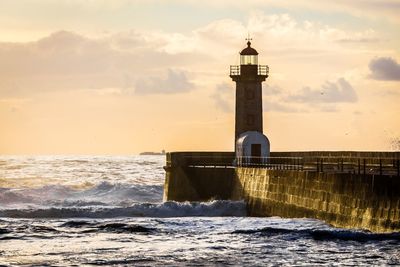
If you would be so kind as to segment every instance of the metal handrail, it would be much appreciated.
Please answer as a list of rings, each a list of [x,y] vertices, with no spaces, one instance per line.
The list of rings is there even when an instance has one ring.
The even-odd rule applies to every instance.
[[[366,174],[393,175],[400,176],[400,158],[379,158],[337,157],[234,157],[222,156],[218,157],[200,156],[193,157],[187,156],[185,159],[185,165],[189,167],[247,167],[286,170],[303,170],[320,172]]]

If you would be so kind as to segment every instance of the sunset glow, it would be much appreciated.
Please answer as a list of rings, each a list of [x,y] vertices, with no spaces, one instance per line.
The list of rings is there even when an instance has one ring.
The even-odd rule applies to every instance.
[[[400,15],[400,3],[396,1],[336,1],[330,4],[318,1],[264,1],[252,0],[243,2],[227,1],[142,1],[138,0],[102,1],[48,1],[5,1],[0,2],[2,32],[0,37],[0,154],[134,154],[144,151],[210,150],[233,151],[234,133],[234,84],[229,77],[229,66],[239,63],[239,51],[245,47],[248,34],[253,38],[252,44],[259,53],[258,62],[270,66],[270,76],[263,85],[264,132],[270,140],[272,151],[309,150],[398,150],[393,141],[400,139]]]

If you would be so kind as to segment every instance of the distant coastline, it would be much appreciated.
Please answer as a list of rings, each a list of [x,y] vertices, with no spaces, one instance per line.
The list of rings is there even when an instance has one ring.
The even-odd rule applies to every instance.
[[[162,152],[142,152],[138,155],[163,155],[167,154],[165,152],[165,150],[160,151]]]

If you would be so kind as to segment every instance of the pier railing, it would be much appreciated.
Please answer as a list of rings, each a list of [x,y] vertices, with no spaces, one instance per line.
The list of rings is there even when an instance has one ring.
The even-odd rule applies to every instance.
[[[232,157],[200,157],[202,156],[194,158],[190,157],[185,158],[185,166],[195,168],[230,168],[241,167],[262,168],[276,170],[289,170],[342,173],[367,174],[400,176],[400,158],[354,157],[238,157],[233,159]]]

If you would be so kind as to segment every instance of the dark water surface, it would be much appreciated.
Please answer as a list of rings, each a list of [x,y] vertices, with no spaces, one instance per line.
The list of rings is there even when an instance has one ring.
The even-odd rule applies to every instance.
[[[162,193],[164,156],[134,156],[130,157],[0,157],[0,266],[77,266],[108,265],[163,266],[225,266],[277,266],[281,265],[314,266],[371,266],[400,265],[400,234],[377,234],[333,228],[320,221],[308,219],[254,218],[245,217],[245,206],[244,202],[216,201],[205,203],[190,203],[162,202]]]

